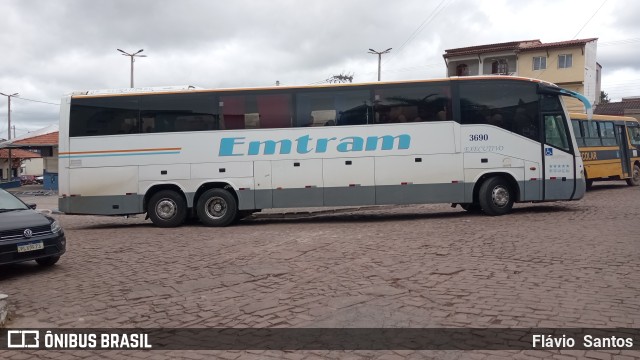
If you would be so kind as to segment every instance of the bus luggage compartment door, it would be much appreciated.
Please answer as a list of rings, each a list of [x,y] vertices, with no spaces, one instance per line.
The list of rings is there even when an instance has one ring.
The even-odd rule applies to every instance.
[[[253,165],[254,167],[254,197],[256,209],[273,208],[272,184],[271,161],[254,161]]]

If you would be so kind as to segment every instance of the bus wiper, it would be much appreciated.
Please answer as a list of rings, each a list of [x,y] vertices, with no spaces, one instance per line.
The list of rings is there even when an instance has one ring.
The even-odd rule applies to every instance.
[[[24,210],[23,208],[14,208],[6,209],[2,208],[1,210],[0,208],[0,213],[13,211]]]

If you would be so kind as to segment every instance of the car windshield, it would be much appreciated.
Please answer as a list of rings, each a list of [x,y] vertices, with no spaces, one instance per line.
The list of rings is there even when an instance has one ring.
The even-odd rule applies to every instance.
[[[25,204],[13,195],[2,189],[0,189],[0,212],[3,212],[17,210],[24,210],[29,208]]]

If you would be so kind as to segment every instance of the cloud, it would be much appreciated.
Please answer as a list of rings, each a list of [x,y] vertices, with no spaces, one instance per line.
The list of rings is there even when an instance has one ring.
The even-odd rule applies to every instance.
[[[256,1],[246,0],[222,1],[194,0],[107,0],[103,1],[63,0],[53,2],[44,0],[5,0],[0,3],[0,47],[3,51],[0,60],[0,92],[19,92],[27,98],[57,103],[63,94],[78,90],[128,87],[129,83],[130,60],[117,52],[116,47],[131,52],[143,49],[147,57],[135,61],[135,83],[140,86],[159,86],[188,84],[206,87],[237,87],[273,85],[277,81],[284,85],[301,85],[313,83],[341,73],[354,74],[356,82],[375,81],[377,77],[377,56],[366,53],[370,47],[379,51],[392,47],[391,53],[383,56],[382,78],[388,80],[431,78],[445,76],[445,64],[441,56],[445,49],[526,39],[540,39],[544,42],[570,40],[581,28],[580,37],[599,37],[602,43],[640,37],[640,25],[633,16],[640,11],[640,4],[610,0],[593,16],[602,1],[570,1],[532,0],[524,3],[504,0],[441,0],[437,1],[409,0],[398,2],[383,0],[358,1],[342,0],[307,1],[285,0]],[[634,74],[640,66],[637,62],[638,48],[637,43],[602,46],[598,52],[598,60],[603,66],[605,75],[615,72],[617,81],[625,81],[621,73]],[[16,100],[11,119],[24,130],[58,121],[57,106]],[[6,102],[0,96],[0,135],[6,120]],[[627,87],[630,92],[640,90]]]

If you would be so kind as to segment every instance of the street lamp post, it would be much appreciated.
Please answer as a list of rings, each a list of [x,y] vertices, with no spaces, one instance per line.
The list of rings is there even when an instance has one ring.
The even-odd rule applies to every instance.
[[[380,52],[377,51],[370,48],[368,53],[373,54],[377,54],[378,56],[378,81],[382,80],[381,79],[381,55],[384,54],[389,53],[392,48],[389,48],[384,51]]]
[[[0,92],[0,95],[5,96],[7,97],[8,101],[8,140],[11,140],[11,97],[16,97],[20,94],[16,93],[10,94],[7,94]],[[9,146],[8,151],[8,161],[9,169],[8,180],[11,181],[12,179],[12,164],[11,149]]]
[[[138,55],[144,50],[142,49],[141,49],[136,52],[132,54],[130,54],[120,49],[116,49],[123,54],[122,55],[124,56],[129,56],[131,60],[130,82],[130,87],[133,88],[134,86],[134,58],[137,57],[146,57],[146,55]]]

